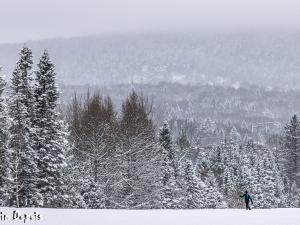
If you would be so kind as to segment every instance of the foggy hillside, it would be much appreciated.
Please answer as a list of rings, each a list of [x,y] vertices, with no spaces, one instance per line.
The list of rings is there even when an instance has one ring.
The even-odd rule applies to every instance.
[[[133,82],[138,83],[157,83],[161,81],[200,84],[211,83],[221,85],[232,85],[237,86],[247,83],[271,87],[290,88],[300,88],[300,33],[274,33],[270,32],[260,33],[226,33],[204,34],[188,33],[182,34],[171,33],[167,34],[137,35],[127,36],[86,37],[67,39],[52,39],[27,43],[33,50],[35,57],[39,57],[44,48],[48,49],[56,65],[59,83],[63,83],[67,85],[83,85],[88,84],[99,85],[124,84]],[[18,53],[23,44],[0,44],[0,65],[4,65],[4,74],[9,75],[18,57]]]

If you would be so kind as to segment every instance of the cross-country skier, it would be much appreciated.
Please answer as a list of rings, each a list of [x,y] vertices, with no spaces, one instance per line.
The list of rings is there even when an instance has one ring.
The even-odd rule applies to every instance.
[[[246,190],[244,195],[239,196],[242,198],[245,198],[246,208],[246,210],[251,210],[250,206],[249,205],[250,200],[252,205],[253,203],[251,196],[249,195],[247,190]]]

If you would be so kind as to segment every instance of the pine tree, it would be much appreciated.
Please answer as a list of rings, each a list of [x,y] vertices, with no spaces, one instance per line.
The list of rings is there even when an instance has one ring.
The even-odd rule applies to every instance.
[[[177,198],[177,194],[176,192],[178,191],[175,178],[175,173],[173,168],[167,158],[166,156],[165,159],[166,161],[163,162],[162,169],[162,177],[161,179],[162,187],[160,199],[162,207],[162,208],[169,209],[174,208],[178,208],[179,202]]]
[[[40,205],[40,196],[36,185],[38,171],[36,163],[37,155],[32,146],[34,130],[32,128],[32,96],[31,79],[32,57],[32,53],[30,49],[24,46],[20,53],[20,59],[17,63],[14,71],[12,75],[12,79],[10,91],[9,104],[9,116],[11,117],[11,121],[9,129],[10,134],[9,147],[12,151],[11,159],[12,163],[12,185],[11,205],[18,207],[27,207]]]
[[[240,143],[241,141],[241,136],[238,132],[235,126],[233,126],[230,132],[229,138],[231,142],[236,143]]]
[[[188,160],[185,164],[184,173],[184,177],[186,190],[185,195],[186,203],[185,208],[191,209],[196,208],[204,208],[206,203],[205,204],[204,194],[202,189],[204,185],[201,186],[200,183],[199,179],[196,177],[192,162]]]
[[[33,58],[31,49],[25,46],[21,49],[19,56],[20,54],[20,58],[17,64],[13,73],[12,84],[16,88],[15,92],[19,92],[24,96],[22,99],[22,104],[24,104],[28,112],[27,113],[27,117],[30,119],[31,123],[34,117],[34,104],[33,93],[32,80],[33,82],[32,74]],[[16,79],[13,79],[15,75]]]
[[[170,165],[172,166],[175,173],[176,184],[177,182],[178,184],[179,174],[178,161],[176,149],[174,145],[173,144],[170,127],[169,126],[168,122],[164,122],[164,123],[160,130],[159,135],[159,140],[160,144],[165,150],[168,155],[170,161]]]
[[[36,84],[34,89],[35,107],[35,111],[34,126],[37,134],[35,147],[36,147],[38,154],[39,181],[38,186],[43,197],[44,205],[46,207],[57,207],[61,205],[61,199],[63,195],[63,168],[65,165],[65,152],[68,145],[66,137],[67,133],[63,123],[60,118],[57,108],[57,104],[59,96],[59,93],[55,83],[55,77],[56,75],[54,65],[50,59],[47,51],[45,50],[38,64],[38,70],[36,73]]]
[[[164,123],[160,130],[159,136],[159,140],[161,144],[161,146],[169,152],[169,154],[171,154],[170,151],[171,153],[172,144],[172,140],[169,126],[167,122],[164,122]],[[169,155],[169,156],[172,161],[171,155]]]
[[[9,190],[9,162],[10,164],[9,158],[8,141],[9,135],[8,131],[9,121],[7,111],[7,107],[5,99],[3,96],[4,89],[6,84],[0,73],[0,155],[1,155],[0,160],[0,206],[6,206],[8,198]],[[0,72],[1,72],[1,66],[0,68]]]
[[[242,147],[240,151],[240,164],[238,172],[238,189],[241,190],[246,190],[250,191],[251,194],[252,192],[252,190],[254,190],[255,181],[254,176],[252,173],[254,171],[250,168],[254,167],[251,164],[251,154],[254,154],[251,148],[251,145],[242,146]]]
[[[300,183],[300,123],[297,116],[295,114],[291,119],[290,123],[285,126],[284,131],[284,150],[282,153],[282,158],[284,161],[284,169],[286,174],[289,179],[290,185],[290,189],[293,182],[295,182],[298,187]]]
[[[226,202],[225,201],[224,196],[221,192],[217,182],[217,180],[214,174],[210,169],[208,172],[208,173],[205,183],[207,185],[208,191],[206,191],[210,194],[207,194],[207,207],[210,208],[226,208],[228,207]]]
[[[263,164],[261,166],[262,168],[260,172],[261,181],[260,182],[263,194],[263,208],[271,208],[278,207],[278,200],[276,196],[276,183],[273,171],[268,158],[264,158],[261,163]]]
[[[296,208],[300,207],[300,188],[296,186],[296,185],[295,181],[292,185],[291,190],[291,195],[290,193],[291,199],[289,199],[289,205],[290,207],[294,207]]]
[[[221,188],[223,191],[225,196],[227,197],[227,201],[230,202],[230,207],[232,203],[230,200],[233,195],[235,195],[236,191],[236,184],[233,175],[233,171],[232,173],[231,168],[226,167],[224,171],[223,179],[222,183],[222,187]]]
[[[238,179],[237,179],[240,163],[239,165],[240,157],[240,151],[239,147],[232,139],[230,143],[226,142],[220,146],[220,148],[221,158],[223,162],[221,164],[224,169],[223,168],[223,173],[220,180],[220,189],[222,192],[227,202],[229,207],[238,207],[238,202],[239,202],[235,196],[239,195],[238,194]]]
[[[83,195],[84,200],[87,207],[93,209],[101,209],[105,208],[105,200],[104,196],[103,189],[97,185],[93,179],[91,180],[90,180],[88,189]]]
[[[191,145],[186,133],[186,131],[181,131],[179,135],[180,135],[178,139],[177,140],[177,144],[179,147],[181,151],[187,150]]]
[[[84,192],[85,188],[85,184],[88,183],[90,177],[85,173],[86,169],[84,166],[82,169],[82,165],[77,163],[79,162],[74,160],[74,152],[72,148],[69,148],[67,152],[66,151],[66,156],[67,166],[63,168],[64,179],[65,185],[64,186],[65,192],[64,190],[65,195],[64,200],[64,207],[69,208],[86,208],[86,204],[82,195]]]
[[[249,175],[248,180],[251,194],[253,192],[253,200],[256,208],[272,208],[282,206],[285,201],[284,189],[281,175],[275,162],[275,157],[272,151],[264,146],[260,144],[251,143],[253,144],[246,147],[249,152],[248,157],[250,160],[251,172]]]
[[[167,122],[165,122],[160,130],[159,135],[159,140],[162,150],[163,154],[162,171],[162,177],[161,179],[163,188],[162,190],[161,201],[164,209],[165,208],[179,208],[178,191],[179,191],[177,179],[178,179],[178,173],[175,160],[176,160],[176,155],[173,148],[172,144],[172,140],[170,130]]]
[[[185,208],[222,208],[227,207],[226,203],[225,203],[223,195],[219,191],[217,186],[217,182],[212,171],[208,170],[206,176],[207,177],[201,176],[197,176],[195,172],[195,168],[190,160],[186,160],[184,167],[184,176],[185,186],[184,184],[185,190],[184,194],[185,202]]]

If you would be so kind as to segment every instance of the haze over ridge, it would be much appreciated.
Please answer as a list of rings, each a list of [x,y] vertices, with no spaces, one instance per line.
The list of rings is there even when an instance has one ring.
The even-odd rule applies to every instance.
[[[33,49],[36,62],[44,47],[48,49],[56,65],[59,82],[69,85],[88,84],[106,85],[132,82],[143,83],[156,83],[161,81],[187,83],[211,83],[225,85],[230,85],[236,83],[250,83],[264,86],[290,88],[300,88],[300,44],[300,32],[263,32],[209,33],[190,33],[184,34],[180,33],[158,33],[139,35],[94,36],[65,39],[50,39],[26,43]],[[9,77],[17,59],[19,50],[23,44],[0,44],[0,63],[3,67],[4,73]]]

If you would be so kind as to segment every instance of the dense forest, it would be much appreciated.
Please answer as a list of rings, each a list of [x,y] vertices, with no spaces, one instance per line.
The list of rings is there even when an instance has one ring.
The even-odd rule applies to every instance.
[[[130,84],[104,86],[66,85],[59,84],[64,93],[61,97],[62,108],[66,108],[73,98],[74,92],[78,95],[85,95],[86,91],[97,92],[100,90],[103,95],[109,95],[114,103],[118,112],[124,98],[133,89],[140,93],[142,92],[152,103],[153,111],[153,120],[156,126],[160,127],[163,122],[167,120],[172,131],[172,135],[177,138],[183,130],[192,143],[198,145],[217,144],[222,136],[228,137],[233,126],[237,129],[243,140],[250,138],[265,144],[278,145],[278,141],[274,143],[274,138],[280,134],[283,128],[292,115],[300,111],[300,92],[295,90],[288,90],[273,89],[255,86],[232,87],[228,86],[195,84],[191,85],[164,82],[157,84],[138,84],[134,83]]]
[[[281,103],[261,97],[275,93],[279,95],[284,92],[268,91],[253,96],[249,90],[229,88],[225,91],[242,92],[254,98],[246,102],[236,98],[226,103],[222,97],[223,88],[204,86],[202,94],[185,104],[186,95],[180,95],[182,99],[181,104],[167,105],[157,104],[142,91],[133,89],[126,95],[120,95],[122,100],[116,104],[110,96],[105,96],[96,90],[81,94],[72,94],[71,101],[64,107],[60,107],[55,67],[45,49],[35,68],[31,49],[25,46],[21,50],[8,86],[2,77],[0,81],[0,201],[1,206],[68,208],[100,208],[145,209],[240,208],[244,205],[239,196],[247,189],[251,194],[256,208],[300,207],[300,122],[297,115],[291,115],[290,122],[272,132],[255,129],[234,115],[250,112],[249,117],[266,111],[261,107],[267,100],[275,106]],[[283,112],[271,107],[267,110],[277,116],[267,114],[261,122],[275,122],[274,117],[280,117],[283,122]],[[172,84],[160,84],[166,87],[160,90],[168,91]],[[205,136],[213,137],[213,141],[202,141]],[[211,119],[200,122],[201,114]],[[210,94],[205,99],[201,99],[208,89]],[[248,119],[258,121],[258,117]],[[196,91],[196,86],[189,89]],[[290,99],[296,98],[291,94]]]

